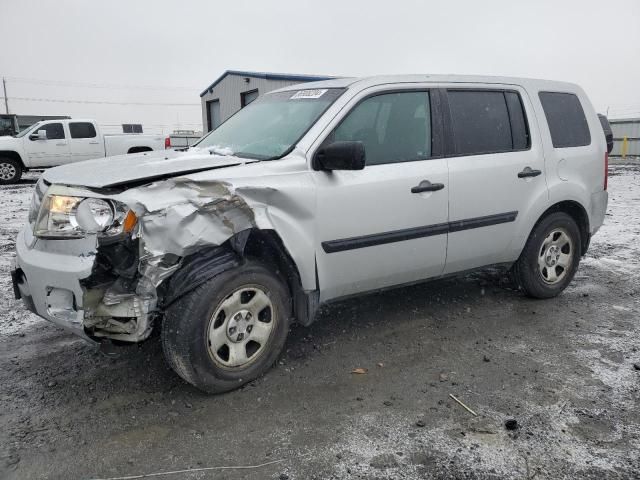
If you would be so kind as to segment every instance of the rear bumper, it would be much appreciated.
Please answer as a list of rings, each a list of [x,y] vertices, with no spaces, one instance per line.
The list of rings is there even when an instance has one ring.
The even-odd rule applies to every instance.
[[[84,292],[79,280],[89,277],[93,267],[94,255],[72,255],[50,251],[43,251],[32,247],[34,240],[27,226],[18,236],[16,242],[16,263],[12,273],[12,282],[16,297],[21,298],[28,309],[43,318],[70,331],[88,341],[95,342],[86,333],[83,326],[84,312],[82,303]]]
[[[595,234],[603,224],[608,204],[608,192],[603,190],[603,191],[598,192],[591,195],[590,229],[591,236]]]

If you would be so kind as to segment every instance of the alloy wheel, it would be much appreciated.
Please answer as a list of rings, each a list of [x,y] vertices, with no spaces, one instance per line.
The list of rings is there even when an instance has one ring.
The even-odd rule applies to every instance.
[[[570,269],[573,259],[574,244],[570,236],[564,228],[557,228],[552,231],[544,240],[540,249],[538,259],[539,272],[544,282],[548,284],[556,284],[562,281]]]
[[[259,357],[265,349],[277,321],[273,303],[264,289],[256,284],[239,288],[221,302],[210,319],[208,333],[208,350],[214,362],[223,367],[232,369],[243,368],[252,363]]]
[[[17,173],[16,167],[12,163],[4,162],[0,162],[0,180],[9,181],[16,177]]]

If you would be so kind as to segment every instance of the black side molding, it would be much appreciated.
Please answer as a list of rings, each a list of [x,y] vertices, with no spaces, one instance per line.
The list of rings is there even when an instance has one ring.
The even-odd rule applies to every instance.
[[[321,242],[323,250],[327,253],[332,253],[403,241],[431,236],[457,232],[465,230],[485,227],[505,223],[514,222],[518,214],[517,210],[504,213],[455,221],[451,222],[418,227],[366,235],[357,237],[353,237]]]
[[[373,234],[357,237],[322,242],[322,247],[326,253],[331,253],[397,242],[447,233],[448,229],[448,223],[442,223],[433,225]]]
[[[513,211],[504,213],[468,219],[449,222],[449,232],[451,233],[465,230],[485,227],[505,223],[509,223],[515,221],[518,213],[517,211]]]

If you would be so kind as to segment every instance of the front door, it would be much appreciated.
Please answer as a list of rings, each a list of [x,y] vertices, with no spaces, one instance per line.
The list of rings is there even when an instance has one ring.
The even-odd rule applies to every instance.
[[[24,148],[29,160],[30,167],[46,167],[58,165],[65,163],[69,160],[70,153],[67,135],[62,122],[48,122],[38,126],[37,129],[24,137]],[[39,130],[44,130],[48,136],[45,141],[37,138],[31,139],[31,135],[36,134]]]
[[[440,116],[431,114],[437,110],[428,90],[413,91],[377,92],[360,100],[324,141],[323,145],[336,141],[360,141],[364,143],[366,154],[366,167],[359,171],[316,171],[314,177],[317,187],[317,234],[316,255],[321,301],[410,282],[441,275],[445,263],[447,242],[448,198],[448,161],[441,156]]]
[[[527,215],[535,201],[547,195],[544,158],[531,104],[525,92],[511,88],[505,89],[447,89],[453,152],[449,159],[450,186],[449,193],[449,212],[450,218],[446,274],[515,260],[519,252],[516,244],[522,240],[516,237],[530,221]]]

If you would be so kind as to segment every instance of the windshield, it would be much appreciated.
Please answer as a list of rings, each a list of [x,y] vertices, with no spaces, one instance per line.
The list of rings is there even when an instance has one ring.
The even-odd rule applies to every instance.
[[[23,137],[24,136],[31,131],[32,131],[43,122],[38,122],[23,130],[14,136],[17,138]]]
[[[238,112],[201,140],[196,146],[200,148],[208,148],[213,153],[266,160],[279,158],[286,155],[329,106],[341,95],[344,89],[310,89],[266,94]]]

